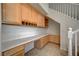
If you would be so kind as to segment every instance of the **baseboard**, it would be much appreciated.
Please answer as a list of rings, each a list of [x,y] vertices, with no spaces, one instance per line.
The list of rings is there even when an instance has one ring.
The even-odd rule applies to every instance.
[[[52,43],[60,46],[60,43],[52,42],[49,41],[48,43]]]

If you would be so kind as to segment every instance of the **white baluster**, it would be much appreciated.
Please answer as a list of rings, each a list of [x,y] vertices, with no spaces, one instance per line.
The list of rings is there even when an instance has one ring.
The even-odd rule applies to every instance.
[[[61,3],[59,9],[60,7],[60,14],[61,12]]]
[[[60,11],[59,3],[57,4],[58,6],[58,14],[60,12],[59,9]]]
[[[77,5],[75,5],[75,17],[77,20]]]
[[[68,8],[69,9],[68,3],[66,6],[66,11],[67,15],[69,15],[68,10],[69,12]]]
[[[65,4],[66,16],[67,14],[67,4]]]
[[[68,16],[71,16],[72,18],[72,5],[71,4],[67,4],[69,5],[68,8]]]
[[[76,14],[75,16],[76,7],[77,6],[73,5],[74,11],[73,15],[74,13],[74,20],[75,18]]]
[[[61,13],[61,3],[59,3],[59,13]]]
[[[65,13],[67,16],[67,4],[65,4]]]
[[[53,8],[55,11],[56,6],[55,8],[55,3],[53,3]]]
[[[72,3],[72,13],[71,17],[74,18],[74,5]]]
[[[60,5],[60,11],[62,14],[62,2]]]
[[[73,31],[72,33],[72,28],[69,28],[68,35],[69,42],[68,53],[69,56],[72,56],[72,37]]]
[[[62,3],[62,13],[64,13],[64,3]]]
[[[77,20],[79,20],[79,6],[77,4]]]
[[[77,56],[77,33],[75,33],[75,56]]]

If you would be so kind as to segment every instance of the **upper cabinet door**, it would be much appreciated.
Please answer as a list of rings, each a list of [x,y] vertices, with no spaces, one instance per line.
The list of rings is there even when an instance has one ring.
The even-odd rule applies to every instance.
[[[32,15],[31,19],[32,23],[37,25],[38,18],[38,14],[36,10],[33,8],[32,9]]]
[[[7,3],[9,4],[3,4],[3,23],[14,24],[21,24],[21,20],[20,22],[21,18],[21,16],[20,12],[21,14],[20,9],[20,4],[13,4]]]
[[[6,21],[6,4],[2,4],[2,22],[5,23]]]
[[[43,15],[39,13],[38,16],[38,22],[37,26],[41,27],[45,27],[45,20]]]
[[[41,14],[38,14],[38,21],[37,26],[42,27],[42,23]]]
[[[42,15],[41,15],[42,27],[45,27],[45,17]]]
[[[22,4],[21,8],[22,12],[21,10],[22,14],[22,20],[28,23],[30,23],[31,15],[31,6],[28,5],[30,4]]]
[[[21,24],[26,25],[24,24],[31,25],[41,27],[45,27],[45,19],[43,15],[34,8],[29,4],[25,4],[11,3],[5,3],[7,4],[2,4],[3,9],[2,7],[3,10],[2,12],[3,12],[2,16],[3,14],[3,20],[2,21],[3,23],[14,24],[18,24],[23,25]]]

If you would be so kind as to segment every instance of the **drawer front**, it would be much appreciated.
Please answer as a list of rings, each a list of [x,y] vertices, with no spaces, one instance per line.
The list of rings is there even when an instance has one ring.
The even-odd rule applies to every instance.
[[[24,45],[20,45],[22,46],[18,46],[16,47],[11,49],[4,52],[3,53],[4,56],[9,56],[15,54],[15,53],[24,49]]]
[[[60,36],[58,35],[51,35],[50,38],[50,42],[56,43],[59,44],[60,42]]]
[[[13,56],[24,56],[24,49],[20,51],[19,51],[12,55]]]
[[[48,42],[48,39],[45,37],[44,36],[41,40],[41,47],[45,46]]]
[[[48,40],[48,36],[46,36],[39,39],[40,40],[35,41],[35,47],[37,48],[41,48],[45,46],[48,42],[49,38]]]

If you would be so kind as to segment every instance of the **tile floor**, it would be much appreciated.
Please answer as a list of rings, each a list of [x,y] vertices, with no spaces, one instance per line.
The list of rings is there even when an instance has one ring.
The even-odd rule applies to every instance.
[[[48,43],[47,45],[40,49],[35,48],[25,54],[25,56],[67,56],[67,52],[62,50],[60,50],[59,45],[51,43]]]

